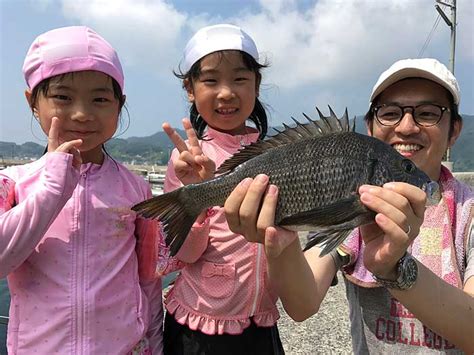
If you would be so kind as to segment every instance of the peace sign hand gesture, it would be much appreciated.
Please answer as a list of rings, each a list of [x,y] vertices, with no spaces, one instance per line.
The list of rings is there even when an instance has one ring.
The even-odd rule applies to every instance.
[[[74,168],[79,169],[82,162],[81,154],[78,148],[82,143],[82,139],[77,139],[61,143],[60,140],[59,135],[60,121],[58,117],[53,117],[51,121],[51,125],[48,134],[48,152],[63,152],[68,153],[73,155],[73,162],[72,164]]]
[[[199,183],[213,177],[216,169],[215,163],[210,158],[203,154],[202,150],[195,132],[189,119],[183,119],[182,122],[188,140],[187,144],[170,124],[166,122],[161,126],[180,153],[178,159],[173,162],[176,175],[183,184],[186,185],[194,183]]]

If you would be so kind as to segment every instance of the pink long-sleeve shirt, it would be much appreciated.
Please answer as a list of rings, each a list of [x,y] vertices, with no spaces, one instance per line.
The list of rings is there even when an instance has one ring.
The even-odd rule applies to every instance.
[[[72,155],[63,153],[48,153],[40,159],[30,164],[0,170],[0,277],[7,277],[11,295],[7,343],[9,354],[127,354],[138,344],[148,343],[155,354],[162,354],[162,324],[161,283],[159,279],[139,279],[136,242],[157,231],[155,224],[138,219],[130,206],[152,196],[147,182],[106,156],[102,165],[89,163],[82,165],[79,172],[72,167]]]
[[[177,256],[183,265],[180,274],[165,301],[167,311],[173,314],[176,320],[194,330],[199,330],[206,334],[239,334],[250,325],[251,317],[258,326],[272,326],[277,322],[279,315],[276,305],[277,297],[268,280],[265,254],[262,245],[248,242],[243,236],[230,231],[222,208],[214,207],[208,211],[208,217],[203,224],[195,223]],[[237,151],[243,144],[247,145],[257,140],[259,133],[251,133],[244,135],[233,136],[208,128],[207,137],[212,140],[204,140],[200,142],[203,153],[219,165]],[[165,181],[165,192],[170,191],[182,186],[175,174],[172,161],[177,158],[178,153],[175,149],[170,160]],[[171,259],[167,264],[177,266],[175,260]]]

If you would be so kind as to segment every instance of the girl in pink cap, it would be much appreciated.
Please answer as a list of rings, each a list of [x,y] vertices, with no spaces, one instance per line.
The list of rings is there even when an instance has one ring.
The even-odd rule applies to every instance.
[[[247,242],[243,236],[230,231],[222,208],[214,207],[201,214],[192,227],[190,233],[175,258],[162,259],[158,269],[165,273],[180,267],[181,271],[165,302],[167,311],[164,334],[164,348],[166,354],[282,354],[283,350],[276,325],[279,315],[276,305],[277,297],[268,282],[265,254],[261,245]],[[168,167],[164,189],[168,192],[186,184],[196,183],[213,177],[215,169],[240,148],[264,137],[267,129],[267,118],[265,110],[258,99],[261,76],[260,70],[266,66],[259,63],[257,47],[251,37],[237,26],[222,24],[203,28],[196,33],[187,44],[179,75],[191,103],[190,120],[182,120],[188,140],[184,141],[169,124],[164,124],[163,128],[175,145]],[[250,120],[255,128],[246,124]]]
[[[55,29],[38,36],[31,46],[25,59],[23,70],[28,87],[25,93],[29,106],[48,138],[46,153],[36,162],[1,170],[0,177],[0,278],[7,277],[11,295],[7,343],[9,354],[53,353],[72,354],[162,354],[162,324],[161,283],[147,267],[150,262],[139,263],[141,253],[156,236],[157,229],[154,222],[140,220],[129,207],[142,200],[151,197],[150,187],[140,178],[115,161],[105,152],[104,143],[114,135],[125,99],[123,73],[117,53],[102,37],[87,27],[78,26]]]

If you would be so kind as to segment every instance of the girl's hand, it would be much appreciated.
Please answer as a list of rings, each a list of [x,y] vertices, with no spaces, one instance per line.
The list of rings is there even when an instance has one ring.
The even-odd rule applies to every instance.
[[[248,178],[244,179],[233,191],[229,196],[224,204],[224,208],[228,224],[231,230],[235,233],[243,235],[250,242],[255,242],[264,244],[267,257],[271,258],[275,258],[279,256],[285,248],[293,242],[297,236],[296,232],[273,226],[278,198],[278,188],[274,185],[267,186],[269,181],[268,176],[261,174],[254,179]]]
[[[59,135],[60,121],[58,117],[53,117],[51,121],[51,125],[48,134],[48,152],[61,152],[68,153],[73,155],[73,162],[72,164],[74,168],[79,169],[82,163],[82,158],[80,152],[78,148],[82,143],[82,139],[77,139],[69,141],[62,143],[60,141]]]
[[[184,185],[201,182],[214,177],[216,167],[214,162],[205,155],[203,153],[199,143],[198,139],[189,119],[183,119],[183,127],[186,133],[188,140],[188,144],[187,144],[170,124],[166,122],[161,126],[179,152],[179,158],[173,162],[176,175]]]
[[[397,262],[403,256],[407,249],[418,234],[423,221],[426,202],[426,194],[421,189],[409,184],[398,182],[386,183],[383,187],[364,185],[359,188],[359,192],[362,203],[368,208],[376,212],[375,223],[360,227],[361,235],[365,243],[364,263],[368,270],[379,277],[393,279],[397,278]]]

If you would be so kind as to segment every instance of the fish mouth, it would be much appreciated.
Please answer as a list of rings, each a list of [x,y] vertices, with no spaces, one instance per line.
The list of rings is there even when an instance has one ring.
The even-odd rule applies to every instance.
[[[433,181],[429,181],[429,182],[423,184],[422,186],[422,190],[426,193],[427,197],[428,198],[432,198],[435,192],[439,189],[439,185],[437,182]]]

